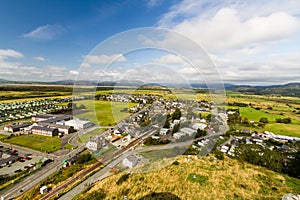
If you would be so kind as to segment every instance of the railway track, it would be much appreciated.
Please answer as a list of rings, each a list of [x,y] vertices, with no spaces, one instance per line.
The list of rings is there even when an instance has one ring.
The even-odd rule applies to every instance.
[[[103,165],[104,164],[116,158],[126,151],[138,144],[140,141],[141,143],[142,138],[143,137],[148,134],[150,132],[143,134],[142,137],[138,138],[133,141],[129,144],[121,149],[115,153],[99,161],[89,168],[85,170],[81,173],[73,177],[68,181],[61,185],[55,188],[54,188],[46,194],[39,199],[41,200],[46,200],[58,195],[61,192],[69,186],[76,182],[76,181],[81,179],[85,177],[87,175]]]

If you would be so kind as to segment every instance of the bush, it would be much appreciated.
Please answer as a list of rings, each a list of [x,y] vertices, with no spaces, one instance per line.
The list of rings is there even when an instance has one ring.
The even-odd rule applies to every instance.
[[[217,150],[214,152],[216,158],[219,160],[224,160],[224,155],[221,151]]]
[[[121,176],[116,183],[118,185],[120,185],[124,182],[129,178],[130,174],[125,174]]]
[[[265,124],[269,122],[267,117],[264,117],[260,118],[259,122],[264,123],[265,123]]]
[[[92,155],[90,154],[82,154],[76,159],[76,163],[78,164],[82,164],[91,160],[92,159]]]
[[[173,165],[177,165],[175,166],[179,165],[179,162],[178,161],[174,161],[172,164]]]
[[[277,123],[281,123],[290,124],[291,122],[291,118],[287,117],[289,118],[277,118],[276,121]]]

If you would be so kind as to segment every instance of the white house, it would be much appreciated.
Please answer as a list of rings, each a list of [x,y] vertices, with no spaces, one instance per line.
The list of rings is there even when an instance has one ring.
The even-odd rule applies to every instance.
[[[108,140],[106,140],[104,136],[100,135],[101,136],[91,137],[90,136],[88,143],[87,141],[86,146],[89,150],[96,151],[108,145]]]
[[[189,136],[191,136],[195,134],[196,132],[196,130],[186,127],[182,128],[181,127],[180,132],[181,132]]]
[[[161,128],[159,132],[160,135],[166,135],[171,131],[169,129],[165,128]]]
[[[193,129],[198,130],[198,129],[203,130],[207,127],[207,125],[202,123],[195,123],[192,127]]]
[[[48,190],[47,186],[42,186],[40,189],[40,193],[43,194],[45,194]]]
[[[187,134],[181,132],[177,132],[173,134],[173,136],[175,139],[179,139]]]
[[[127,157],[122,160],[122,164],[125,166],[130,167],[128,168],[132,168],[136,166],[140,160],[136,157],[132,155],[131,155]]]

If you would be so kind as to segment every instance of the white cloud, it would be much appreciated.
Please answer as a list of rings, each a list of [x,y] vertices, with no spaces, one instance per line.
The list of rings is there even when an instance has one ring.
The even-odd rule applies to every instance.
[[[147,6],[151,8],[154,7],[155,7],[161,4],[161,1],[159,0],[148,0],[147,5]]]
[[[85,57],[85,61],[84,64],[81,64],[85,67],[87,67],[89,66],[85,64],[108,64],[114,61],[119,62],[123,62],[128,60],[121,54],[106,55],[102,54],[104,55],[89,55]]]
[[[73,75],[78,75],[80,73],[78,71],[74,70],[70,70],[69,73]]]
[[[45,61],[46,59],[45,58],[41,56],[37,56],[37,57],[32,58],[39,61]]]
[[[288,38],[297,32],[300,26],[300,20],[284,12],[277,12],[265,17],[255,17],[245,21],[242,21],[238,15],[236,10],[227,8],[221,8],[213,18],[207,20],[200,17],[196,17],[178,24],[172,28],[178,31],[186,34],[210,51],[215,52],[222,51],[234,48],[241,48],[250,45],[263,45],[264,42],[279,41]]]
[[[0,60],[3,60],[9,58],[23,58],[24,56],[23,54],[14,50],[10,49],[0,49]]]
[[[183,59],[176,55],[172,54],[169,54],[162,56],[158,58],[154,58],[153,61],[156,62],[164,64],[183,64],[186,62]]]
[[[61,25],[55,24],[54,25],[46,24],[48,25],[40,26],[30,32],[23,34],[23,37],[32,39],[45,40],[50,40],[58,38],[65,30]]]
[[[162,16],[158,23],[159,27],[171,28],[180,32],[191,38],[207,50],[207,53],[216,64],[225,82],[260,84],[267,83],[279,83],[300,80],[299,40],[300,32],[300,1],[287,0],[283,5],[280,0],[266,1],[268,0],[254,1],[226,1],[218,0],[214,1],[206,0],[201,1],[195,0],[184,0],[179,3],[172,6],[169,11]],[[174,46],[174,48],[192,49],[188,46],[174,37],[166,37],[161,40],[156,41],[149,38],[142,38],[146,44],[153,44],[161,46]],[[182,73],[189,72],[193,73],[191,69],[182,67]]]

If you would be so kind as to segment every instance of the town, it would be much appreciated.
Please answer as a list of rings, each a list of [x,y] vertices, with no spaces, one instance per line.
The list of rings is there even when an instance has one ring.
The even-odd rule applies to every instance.
[[[2,104],[2,112],[9,116],[13,113],[17,116],[15,110],[21,110],[28,113],[18,120],[11,118],[15,122],[5,123],[2,133],[13,139],[18,137],[34,135],[51,138],[56,138],[66,146],[70,145],[71,149],[63,148],[42,152],[21,147],[7,143],[10,139],[2,139],[0,166],[2,177],[13,177],[26,172],[38,176],[40,169],[45,170],[51,167],[53,172],[74,165],[86,149],[99,161],[108,163],[110,167],[101,169],[99,173],[107,172],[112,169],[132,170],[142,168],[146,166],[152,168],[150,162],[154,163],[160,160],[164,155],[174,157],[183,154],[205,156],[214,152],[219,159],[223,159],[225,155],[237,159],[244,159],[255,164],[257,158],[269,153],[285,152],[285,165],[289,165],[295,158],[294,153],[299,148],[293,144],[300,142],[300,138],[275,134],[267,131],[261,132],[252,131],[251,129],[233,130],[227,125],[240,116],[238,111],[231,109],[219,109],[213,101],[199,100],[174,100],[164,98],[160,95],[132,94],[115,93],[110,95],[97,95],[95,101],[107,102],[112,104],[117,103],[133,103],[131,107],[122,108],[119,112],[124,113],[129,113],[127,117],[113,125],[105,126],[93,122],[88,119],[80,117],[82,113],[92,112],[87,110],[84,101],[90,101],[88,96],[50,100],[31,101],[14,104]],[[259,145],[250,147],[258,153],[250,160],[246,156],[248,145]],[[48,193],[49,187],[43,184],[40,188],[40,194],[49,195],[56,191]],[[26,187],[21,185],[17,195],[22,194]],[[94,175],[92,180],[97,180],[101,177]],[[52,114],[54,109],[59,110],[58,114]],[[53,106],[63,102],[63,106]],[[281,168],[275,170],[286,170],[283,166]],[[89,184],[94,183],[90,180]]]

